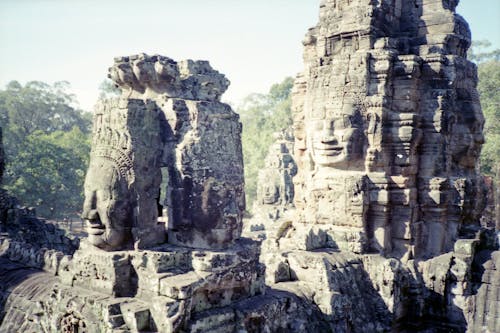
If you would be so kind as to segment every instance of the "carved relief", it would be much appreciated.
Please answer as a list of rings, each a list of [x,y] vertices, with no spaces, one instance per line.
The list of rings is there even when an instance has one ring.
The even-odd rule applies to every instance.
[[[82,319],[75,313],[71,311],[70,312],[66,314],[61,318],[60,323],[60,331],[64,333],[86,333],[88,332],[85,321]]]
[[[359,243],[345,245],[344,249],[355,248],[362,252],[375,252],[407,259],[416,256],[432,256],[451,249],[456,239],[472,226],[478,226],[483,192],[477,169],[477,161],[483,140],[482,129],[484,121],[478,101],[476,88],[477,78],[475,66],[463,57],[470,44],[470,32],[464,20],[453,13],[454,4],[444,9],[441,3],[426,4],[426,9],[443,12],[441,17],[424,14],[408,2],[390,1],[375,4],[364,1],[330,1],[321,3],[319,24],[308,32],[303,42],[305,69],[297,78],[293,92],[294,125],[296,142],[294,156],[299,168],[294,181],[296,190],[295,203],[297,210],[295,223],[317,226],[341,244],[347,229],[364,235],[354,240]],[[427,29],[419,29],[419,17],[424,22],[433,18]],[[402,35],[415,37],[414,46]],[[297,232],[297,238],[306,237]],[[463,181],[465,186],[456,186]]]
[[[265,160],[265,167],[259,171],[257,189],[257,199],[254,205],[253,210],[255,216],[253,220],[258,226],[264,222],[264,226],[277,220],[283,217],[285,213],[293,208],[293,199],[295,195],[295,190],[292,178],[297,174],[297,166],[292,156],[293,148],[293,138],[290,128],[281,132],[274,133],[275,142],[271,146]],[[253,229],[261,227],[251,226]]]
[[[226,247],[239,237],[241,230],[241,216],[244,209],[243,172],[240,136],[242,130],[237,116],[228,105],[219,102],[221,94],[227,89],[229,82],[224,76],[211,68],[208,62],[187,60],[178,62],[166,57],[141,54],[133,56],[116,58],[109,76],[123,92],[118,100],[106,101],[97,107],[94,120],[91,160],[85,183],[86,197],[83,216],[88,222],[89,239],[92,244],[106,250],[114,250],[133,247],[145,248],[165,241],[167,232],[171,243],[193,247],[212,248]]]

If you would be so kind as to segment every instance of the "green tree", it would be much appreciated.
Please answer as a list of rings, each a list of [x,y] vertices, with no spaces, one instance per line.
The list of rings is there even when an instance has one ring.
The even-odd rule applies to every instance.
[[[472,41],[472,46],[469,50],[468,54],[468,58],[472,61],[480,63],[484,61],[493,60],[500,61],[500,49],[491,49],[492,45],[490,41],[484,40],[478,41]]]
[[[87,131],[89,126],[89,118],[84,116],[81,111],[73,107],[76,103],[73,95],[66,92],[69,87],[68,82],[58,82],[51,86],[45,83],[37,81],[28,82],[24,87],[16,81],[11,81],[6,87],[5,91],[0,91],[0,118],[3,124],[7,125],[7,131],[21,139],[38,130],[48,133],[59,130],[63,131],[67,131],[71,130],[73,126],[77,126],[83,131]]]
[[[1,185],[3,180],[3,176],[5,165],[5,161],[3,145],[3,138],[2,129],[0,126],[0,187]]]
[[[498,227],[500,224],[500,49],[492,49],[489,41],[474,42],[469,54],[469,58],[477,63],[478,67],[478,90],[485,119],[485,125],[484,130],[485,140],[480,159],[482,173],[492,176],[497,187],[495,196],[496,206],[496,222]]]
[[[41,131],[36,131],[26,137],[21,149],[15,158],[15,163],[8,163],[6,189],[21,199],[24,203],[37,208],[37,213],[45,217],[52,218],[75,214],[79,210],[83,200],[82,191],[85,172],[88,162],[89,146],[88,137],[76,126],[68,132],[58,131],[47,134]]]
[[[500,167],[500,61],[496,60],[490,60],[478,64],[478,70],[479,80],[478,89],[480,96],[481,103],[485,119],[485,126],[484,130],[485,136],[485,143],[482,150],[481,159],[481,168],[482,172],[491,175],[497,172]]]
[[[293,86],[293,78],[288,77],[280,83],[273,85],[268,94],[252,94],[246,97],[241,106],[237,107],[237,111],[240,115],[243,126],[242,141],[245,169],[245,187],[247,206],[250,210],[256,197],[258,171],[264,167],[264,161],[269,148],[273,141],[273,133],[289,127],[292,123],[291,108],[291,90]]]
[[[82,202],[82,186],[90,148],[89,134],[91,115],[75,108],[76,103],[73,95],[66,92],[69,87],[68,82],[59,82],[52,85],[36,81],[30,82],[23,86],[15,81],[11,81],[4,90],[0,90],[0,125],[3,129],[5,152],[7,162],[4,177],[4,186],[25,205],[36,207],[40,215],[53,218],[72,214],[79,210]]]
[[[117,97],[119,96],[121,92],[119,88],[109,79],[107,79],[102,81],[99,87],[100,94],[99,95],[99,99],[103,100],[106,99]]]
[[[488,41],[483,40],[481,41],[474,41],[472,47],[469,51],[468,57],[478,65],[478,90],[480,97],[481,104],[485,119],[485,128],[484,126],[485,142],[481,155],[481,171],[486,174],[492,176],[496,174],[497,180],[500,178],[500,84],[500,49],[492,49],[492,44]]]

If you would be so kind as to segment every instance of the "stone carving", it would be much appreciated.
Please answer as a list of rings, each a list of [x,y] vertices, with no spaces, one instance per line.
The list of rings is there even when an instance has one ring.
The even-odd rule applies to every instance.
[[[170,58],[158,55],[150,56],[143,54],[126,57],[115,58],[115,64],[110,70],[109,77],[122,89],[125,96],[132,99],[156,98],[160,96],[189,100],[210,101],[219,101],[222,94],[227,90],[230,82],[223,75],[212,69],[207,61],[198,61],[188,60],[177,62]]]
[[[259,171],[257,182],[257,197],[253,205],[252,214],[252,218],[244,220],[244,226],[243,235],[250,238],[261,239],[265,238],[266,229],[273,228],[273,224],[289,215],[294,209],[293,201],[294,195],[294,189],[293,178],[297,172],[297,166],[292,156],[294,141],[291,127],[280,132],[274,133],[275,142],[269,147],[269,151],[266,157],[264,168]]]
[[[239,120],[230,107],[218,101],[229,82],[205,62],[176,62],[165,57],[142,55],[118,58],[109,73],[122,92],[120,100],[104,102],[95,113],[92,154],[85,187],[86,197],[84,216],[89,220],[90,243],[71,240],[12,203],[7,204],[6,233],[0,234],[0,331],[177,332],[360,332],[500,331],[499,268],[499,234],[481,227],[483,178],[478,175],[477,160],[482,142],[482,117],[475,88],[477,79],[474,65],[464,58],[471,39],[466,23],[453,12],[458,1],[416,1],[322,0],[319,23],[304,39],[306,69],[295,80],[293,109],[295,143],[283,135],[271,149],[262,178],[257,207],[266,226],[266,238],[260,250],[255,241],[239,237],[244,206]],[[270,289],[264,286],[264,274]]]
[[[258,262],[259,250],[256,242],[246,239],[239,239],[244,202],[242,157],[238,117],[229,106],[219,102],[220,95],[227,87],[228,81],[205,62],[188,61],[177,63],[165,57],[141,55],[127,58],[118,58],[110,74],[122,91],[122,97],[98,105],[94,117],[91,159],[85,182],[84,216],[88,222],[89,239],[81,242],[78,250],[61,246],[56,239],[44,239],[50,234],[35,227],[21,233],[31,244],[27,244],[14,237],[0,237],[0,331],[136,332],[153,331],[157,332],[278,331],[307,332],[310,328],[321,330],[320,314],[307,308],[305,303],[293,294],[276,291],[264,296],[264,266]],[[31,239],[32,234],[40,240],[63,252],[43,249],[37,246],[37,239]],[[285,167],[291,173],[291,162],[287,160]],[[316,323],[308,324],[308,318],[317,318]]]
[[[168,57],[141,55],[116,58],[109,76],[122,91],[121,97],[117,100],[105,102],[97,107],[94,118],[93,143],[90,165],[85,183],[86,198],[83,216],[88,222],[89,241],[94,245],[104,250],[117,250],[135,247],[144,248],[165,242],[166,232],[170,243],[203,248],[221,248],[229,246],[241,234],[241,222],[244,203],[241,144],[240,140],[241,128],[237,114],[227,105],[219,101],[221,95],[227,89],[229,82],[224,76],[211,68],[208,62],[187,60],[178,63]]]
[[[276,140],[271,146],[265,161],[265,167],[259,171],[257,189],[257,198],[252,211],[259,216],[254,220],[258,221],[264,219],[277,220],[293,207],[294,187],[292,179],[298,170],[292,156],[293,148],[293,136],[290,129],[287,129],[274,134]]]
[[[308,31],[304,40],[304,71],[298,75],[292,92],[295,142],[293,155],[299,169],[294,179],[296,211],[266,230],[261,259],[266,265],[266,281],[276,287],[291,290],[319,306],[332,331],[420,330],[433,328],[471,327],[496,330],[495,319],[478,324],[486,310],[469,308],[477,296],[468,288],[474,261],[481,261],[474,251],[481,247],[494,258],[499,245],[485,240],[489,233],[481,229],[481,215],[484,208],[485,190],[477,163],[483,140],[483,118],[476,89],[477,77],[476,66],[465,58],[470,44],[470,32],[466,22],[454,12],[458,1],[413,1],[323,0],[320,6],[319,24]],[[358,302],[359,284],[374,286],[385,305],[379,305],[377,296]],[[497,305],[495,297],[487,296],[489,309]],[[451,300],[446,307],[439,306],[444,299]],[[425,326],[426,318],[434,318],[430,326]],[[351,311],[342,312],[340,303]],[[488,264],[489,269],[495,265],[493,258]],[[365,290],[365,294],[373,294],[373,290]]]
[[[477,170],[477,161],[483,139],[482,133],[483,119],[476,90],[477,78],[474,65],[465,59],[465,52],[470,45],[470,33],[465,22],[453,12],[455,4],[428,3],[422,13],[412,2],[390,1],[374,4],[367,1],[331,1],[323,1],[320,12],[320,23],[309,31],[304,41],[305,71],[297,78],[293,94],[293,104],[295,136],[295,157],[299,166],[299,174],[295,181],[297,190],[295,198],[299,222],[311,226],[319,226],[336,247],[361,253],[378,252],[403,258],[432,256],[451,249],[455,239],[470,226],[477,227],[482,208],[480,197],[482,184]],[[418,28],[419,20],[432,22],[427,30]],[[425,10],[434,10],[443,14],[439,18]]]
[[[87,331],[85,322],[76,314],[71,311],[61,319],[60,325],[61,327],[61,331],[65,333],[76,333],[74,332],[81,333],[86,333]]]
[[[158,212],[157,203],[161,178],[160,169],[160,160],[163,150],[160,117],[160,111],[153,102],[122,99],[118,101],[108,101],[97,106],[94,117],[93,139],[90,163],[85,182],[85,200],[83,214],[88,223],[89,240],[93,245],[106,250],[114,250],[136,246],[143,247],[163,242],[165,238],[164,228],[157,220]]]

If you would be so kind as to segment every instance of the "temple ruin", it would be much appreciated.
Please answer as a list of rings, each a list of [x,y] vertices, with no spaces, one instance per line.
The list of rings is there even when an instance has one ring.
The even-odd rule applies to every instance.
[[[266,265],[267,282],[279,285],[286,281],[295,284],[291,289],[303,293],[326,314],[336,331],[366,332],[395,329],[401,331],[439,330],[462,331],[467,326],[473,332],[485,327],[493,331],[500,329],[500,317],[496,309],[479,321],[473,305],[478,286],[473,287],[471,264],[476,249],[495,249],[494,236],[481,228],[480,219],[486,203],[486,192],[477,162],[484,139],[482,132],[484,121],[479,102],[476,66],[465,58],[472,39],[468,25],[455,11],[458,1],[356,1],[326,0],[321,2],[319,24],[308,31],[304,40],[304,71],[297,76],[293,92],[293,102],[295,146],[294,157],[298,166],[298,174],[294,179],[296,212],[271,228],[263,245],[263,261]],[[498,305],[493,292],[483,299],[491,308]],[[498,266],[498,259],[491,259],[488,268]],[[351,312],[341,312],[337,306],[351,308]],[[368,297],[361,301],[359,292],[363,290]],[[425,295],[437,291],[439,298]],[[487,237],[494,239],[485,246]],[[376,318],[392,318],[388,322]],[[440,305],[432,304],[441,298]],[[385,306],[380,307],[380,296]]]
[[[176,61],[164,56],[142,54],[116,58],[108,74],[122,94],[117,98],[100,102],[94,113],[91,156],[85,183],[84,215],[89,238],[77,239],[37,218],[31,210],[19,207],[17,200],[0,189],[0,332],[442,332],[500,332],[500,256],[498,231],[481,222],[488,192],[478,166],[484,120],[479,102],[476,66],[465,57],[471,41],[468,24],[455,11],[457,0],[322,0],[318,24],[308,31],[304,40],[304,70],[297,76],[293,91],[293,132],[278,133],[259,176],[258,198],[251,221],[242,236],[245,205],[240,117],[220,99],[230,82],[205,61]],[[0,144],[0,180],[5,159]],[[256,230],[260,237],[248,236]]]
[[[295,201],[299,211],[298,221],[325,231],[338,248],[361,253],[377,252],[399,258],[431,257],[451,250],[457,238],[476,224],[483,208],[481,201],[481,179],[477,167],[477,159],[484,139],[481,132],[484,122],[476,89],[477,77],[475,65],[464,58],[470,43],[470,32],[465,21],[454,12],[456,1],[385,1],[378,3],[363,1],[323,1],[320,11],[320,23],[309,31],[304,41],[304,71],[297,79],[294,96],[296,151],[300,174],[296,181],[297,193]]]
[[[96,246],[107,250],[145,248],[166,242],[168,232],[170,243],[200,248],[215,249],[226,247],[239,237],[241,230],[241,217],[244,207],[241,142],[241,126],[236,115],[229,106],[220,102],[220,97],[230,82],[221,74],[211,68],[207,61],[188,61],[177,62],[167,57],[142,55],[117,58],[108,75],[122,91],[122,96],[117,100],[105,101],[95,110],[91,161],[85,184],[86,198],[83,215],[89,223],[89,240]],[[108,192],[103,200],[96,195],[101,191]],[[108,195],[116,199],[111,202],[107,202]],[[111,217],[108,211],[116,212]]]
[[[293,178],[297,172],[297,166],[292,155],[294,143],[292,128],[288,128],[280,132],[274,133],[275,142],[269,148],[268,154],[265,159],[265,165],[263,169],[259,170],[258,177],[257,199],[254,203],[252,210],[253,214],[252,219],[243,224],[245,228],[244,233],[253,237],[262,238],[264,230],[273,226],[274,222],[278,221],[294,210],[294,189]]]

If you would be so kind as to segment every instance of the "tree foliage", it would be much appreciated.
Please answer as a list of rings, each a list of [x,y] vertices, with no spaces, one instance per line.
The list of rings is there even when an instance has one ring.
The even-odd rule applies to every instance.
[[[5,90],[0,90],[0,125],[3,129],[5,152],[7,160],[4,183],[5,187],[25,205],[36,207],[41,216],[53,218],[73,214],[79,210],[83,200],[82,195],[83,181],[90,149],[89,134],[91,115],[75,108],[74,96],[66,92],[69,86],[67,82],[59,82],[52,85],[37,81],[29,82],[23,86],[14,80],[7,85]]]
[[[481,156],[481,167],[483,172],[489,174],[494,174],[500,166],[500,61],[496,60],[490,60],[479,64],[478,69],[479,79],[478,90],[480,94],[481,103],[485,119],[485,126],[484,130],[486,143],[484,144]]]
[[[478,64],[478,78],[479,76],[478,90],[485,119],[485,125],[484,132],[486,141],[483,147],[481,157],[481,171],[486,174],[493,175],[500,171],[500,49],[491,50],[491,43],[487,41],[474,42],[469,57]]]
[[[236,110],[240,114],[243,127],[242,141],[245,169],[245,188],[247,203],[247,207],[251,208],[252,204],[256,198],[258,171],[264,167],[264,161],[269,148],[273,141],[273,133],[289,127],[292,123],[291,108],[291,91],[293,84],[293,79],[288,77],[280,83],[273,85],[267,94],[252,94],[246,97],[241,105]]]
[[[486,61],[492,60],[496,61],[500,61],[500,49],[491,49],[492,45],[490,41],[484,40],[478,41],[472,41],[472,46],[469,50],[468,54],[468,58],[472,61],[479,63]]]
[[[101,83],[99,87],[100,92],[99,97],[101,100],[113,98],[117,97],[120,95],[121,91],[110,79],[106,79],[101,82]]]

